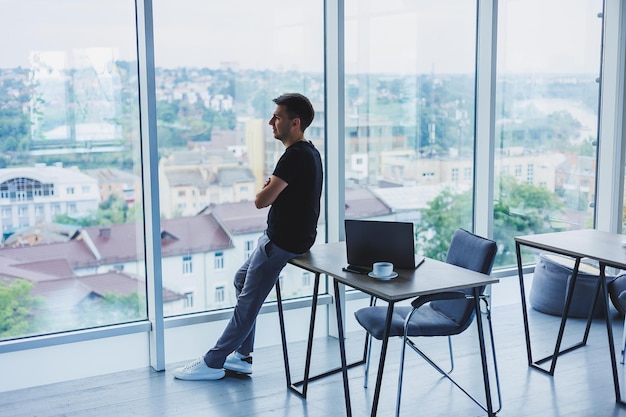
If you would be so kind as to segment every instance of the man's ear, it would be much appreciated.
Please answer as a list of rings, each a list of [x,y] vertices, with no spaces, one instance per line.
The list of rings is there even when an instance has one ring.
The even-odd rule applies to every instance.
[[[292,119],[292,126],[295,127],[300,130],[301,119],[296,117],[297,118]]]

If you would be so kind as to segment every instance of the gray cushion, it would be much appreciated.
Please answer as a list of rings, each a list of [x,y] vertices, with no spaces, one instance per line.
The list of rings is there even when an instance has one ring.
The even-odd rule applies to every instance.
[[[553,255],[546,255],[542,254],[535,268],[529,300],[533,309],[548,314],[561,316],[563,312],[567,290],[573,273],[573,261],[569,258]],[[599,272],[595,273],[593,268],[581,264],[578,274],[568,317],[586,318],[590,310]],[[603,302],[600,294],[593,313],[594,317],[603,317]],[[607,282],[613,281],[614,277],[607,277]]]
[[[618,275],[613,281],[609,283],[608,288],[609,293],[612,303],[620,314],[624,315],[626,312],[626,275]]]
[[[413,316],[409,326],[409,330],[408,334],[411,336],[437,336],[458,334],[468,326],[460,327],[459,324],[450,318],[433,309],[431,305],[427,304],[418,309]],[[387,307],[380,306],[363,308],[354,313],[358,322],[376,339],[382,340],[384,331],[385,319]],[[405,319],[407,315],[411,312],[412,307],[404,306],[396,306],[394,309],[390,331],[390,337],[399,336],[403,335]],[[459,303],[458,299],[453,302]]]

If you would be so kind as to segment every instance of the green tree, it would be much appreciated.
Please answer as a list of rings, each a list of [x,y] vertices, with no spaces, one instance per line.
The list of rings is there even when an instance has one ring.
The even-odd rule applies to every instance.
[[[22,152],[28,150],[30,143],[30,121],[27,114],[23,113],[20,108],[12,107],[4,108],[0,101],[0,138],[3,138],[0,142],[0,152]]]
[[[58,223],[75,225],[83,227],[96,226],[102,226],[126,223],[129,219],[129,209],[122,197],[116,195],[112,195],[107,199],[100,203],[97,212],[84,216],[76,217],[72,217],[66,214],[59,215],[55,216],[54,222]],[[134,221],[134,216],[129,220]]]
[[[516,181],[513,177],[502,177],[500,183],[500,197],[494,204],[494,239],[498,244],[498,252],[495,263],[498,267],[515,264],[514,237],[522,234],[540,233],[558,230],[552,223],[551,219],[563,209],[563,204],[555,195],[546,188]],[[472,191],[456,193],[447,188],[430,202],[426,209],[421,210],[421,220],[416,227],[418,245],[425,256],[441,260],[445,259],[452,235],[457,228],[462,227],[469,230],[471,225]]]
[[[169,123],[175,123],[177,119],[178,115],[177,116],[178,110],[178,102],[172,102],[161,100],[156,102],[157,114],[158,119],[164,122]]]
[[[99,225],[121,224],[127,221],[128,206],[122,197],[114,194],[111,194],[108,199],[100,203],[96,217]]]
[[[596,153],[596,145],[595,147],[596,139],[592,136],[588,136],[581,142],[573,146],[574,152],[581,156],[586,156],[595,157]]]
[[[54,223],[69,225],[74,225],[82,227],[87,227],[97,225],[96,221],[94,216],[90,216],[72,217],[66,214],[62,214],[60,215],[56,215],[54,219]]]
[[[516,264],[514,237],[519,235],[549,232],[559,230],[552,225],[552,219],[562,212],[564,204],[553,192],[544,187],[517,181],[512,177],[506,176],[500,178],[500,198],[494,203],[494,238],[498,243],[499,249],[495,264],[502,267]]]
[[[145,318],[147,309],[145,296],[141,296],[136,292],[126,295],[119,295],[112,293],[106,293],[102,300],[102,308],[110,314],[111,312],[121,320],[136,320]]]
[[[22,279],[17,279],[12,282],[5,280],[0,282],[0,339],[26,335],[33,329],[34,324],[33,318],[37,308],[42,303],[40,298],[31,296],[32,283]]]
[[[428,204],[428,208],[421,211],[421,220],[416,227],[417,243],[423,254],[428,257],[440,260],[445,260],[450,241],[456,229],[460,227],[471,229],[472,213],[472,192],[468,191],[460,193],[456,192],[449,188],[446,188]]]
[[[131,321],[145,319],[147,310],[146,303],[146,299],[144,295],[140,295],[136,292],[126,295],[120,295],[109,292],[102,297],[96,297],[80,305],[79,309],[80,325],[88,327],[111,324]]]

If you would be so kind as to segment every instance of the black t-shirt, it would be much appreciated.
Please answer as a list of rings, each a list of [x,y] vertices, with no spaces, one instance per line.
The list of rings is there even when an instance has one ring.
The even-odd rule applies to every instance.
[[[288,147],[280,158],[274,170],[273,175],[285,181],[288,185],[279,195],[271,206],[267,222],[268,226],[267,231],[268,237],[279,247],[290,252],[300,254],[306,252],[315,243],[317,224],[320,212],[320,201],[322,189],[323,176],[321,158],[319,153],[312,143],[308,141],[300,141]]]

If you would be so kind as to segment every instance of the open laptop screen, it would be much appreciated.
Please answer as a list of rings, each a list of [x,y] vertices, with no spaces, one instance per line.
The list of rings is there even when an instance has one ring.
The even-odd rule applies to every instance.
[[[345,231],[348,266],[364,268],[371,270],[373,262],[392,262],[395,268],[404,269],[414,269],[418,264],[414,252],[414,236],[413,223],[407,222],[374,221],[369,220],[345,220]]]

